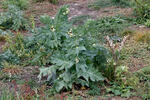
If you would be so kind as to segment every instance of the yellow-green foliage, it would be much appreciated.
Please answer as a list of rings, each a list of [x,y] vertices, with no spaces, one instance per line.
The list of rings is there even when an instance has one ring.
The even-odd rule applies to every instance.
[[[118,66],[116,69],[116,81],[118,81],[118,83],[123,84],[121,85],[136,87],[138,85],[139,81],[138,77],[137,77],[132,73],[128,71],[128,67],[126,66]]]
[[[17,75],[21,73],[22,71],[21,67],[17,65],[11,64],[5,61],[1,64],[5,67],[0,71],[0,79],[9,79],[7,78],[11,79],[12,77]]]
[[[3,51],[5,51],[9,49],[10,51],[14,53],[14,54],[22,59],[30,56],[31,55],[29,51],[28,54],[25,49],[24,40],[24,36],[20,33],[18,33],[14,36],[6,35],[5,37],[6,43],[4,47],[3,45]]]
[[[0,42],[5,41],[5,37],[2,35],[0,35]]]
[[[19,66],[18,65],[14,65],[7,62],[3,62],[2,65],[6,68],[10,68],[10,69],[14,68],[18,68]]]

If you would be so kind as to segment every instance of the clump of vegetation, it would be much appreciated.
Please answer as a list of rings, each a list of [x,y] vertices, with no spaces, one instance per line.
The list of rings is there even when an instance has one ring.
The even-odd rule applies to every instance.
[[[18,7],[13,5],[9,5],[8,7],[8,11],[6,12],[2,12],[0,15],[0,29],[4,29],[2,30],[9,29],[16,30],[23,29],[27,29],[28,25],[28,22],[26,18],[25,20],[23,13]]]
[[[150,27],[150,19],[147,19],[145,23],[145,26]]]
[[[136,76],[139,77],[140,83],[139,85],[141,86],[137,88],[137,91],[140,96],[142,96],[142,97],[144,100],[149,99],[150,99],[150,87],[149,89],[150,85],[150,67],[148,66],[145,67],[136,72],[135,73]]]
[[[104,37],[108,35],[109,36],[114,40],[120,41],[122,39],[120,38],[122,34],[121,33],[124,29],[131,25],[130,23],[131,23],[130,19],[129,19],[125,17],[120,16],[117,16],[113,17],[106,17],[96,20],[89,20],[86,22],[86,26],[89,32],[97,33],[95,34],[96,36],[94,37],[98,38],[97,37],[102,41],[100,42],[104,41],[102,42],[106,41],[104,39]]]
[[[131,2],[130,0],[97,0],[95,1],[91,4],[88,5],[89,8],[93,9],[98,10],[105,7],[111,6],[115,6],[126,7],[130,6]]]
[[[131,0],[111,0],[113,4],[114,2],[116,5],[120,5],[122,7],[130,6],[131,2]]]
[[[137,37],[135,32],[129,30],[124,29],[129,26],[132,19],[120,16],[110,17],[106,17],[96,20],[89,19],[88,20],[89,16],[80,16],[75,18],[70,21],[68,20],[68,16],[69,10],[68,6],[62,6],[54,18],[47,15],[40,16],[40,21],[43,25],[36,27],[33,15],[31,21],[32,27],[28,30],[31,34],[28,36],[23,36],[19,31],[14,35],[9,35],[9,31],[4,31],[7,29],[18,31],[22,29],[27,29],[28,27],[27,20],[23,17],[23,13],[19,9],[25,9],[20,6],[16,4],[12,5],[8,6],[8,11],[3,13],[0,17],[0,34],[1,32],[0,40],[6,42],[0,55],[0,79],[12,81],[15,89],[12,94],[8,91],[2,93],[0,99],[4,100],[9,98],[13,100],[23,100],[29,99],[35,100],[40,99],[49,100],[49,94],[45,94],[44,91],[52,93],[60,93],[66,91],[72,91],[68,93],[74,96],[70,98],[74,98],[75,94],[77,94],[76,90],[80,89],[83,90],[88,89],[89,91],[87,93],[93,96],[96,95],[101,95],[101,89],[106,89],[107,93],[117,96],[126,97],[128,98],[134,94],[133,90],[142,82],[139,81],[146,81],[148,84],[144,84],[144,86],[149,86],[149,76],[145,70],[140,76],[144,75],[141,80],[138,74],[134,74],[128,71],[128,67],[120,63],[120,61],[122,50],[126,41],[130,35],[134,35],[134,37]],[[38,66],[39,70],[38,77],[39,81],[46,85],[51,87],[49,91],[46,91],[47,88],[42,89],[38,89],[32,84],[36,84],[31,81],[19,87],[16,84],[13,80],[13,76],[19,75],[22,71],[19,66],[29,66]],[[149,42],[150,39],[149,34],[141,34],[134,40],[145,42]],[[108,0],[108,3],[119,4],[119,5],[126,4],[126,1],[120,0]],[[149,99],[149,89],[144,89],[144,93],[143,98]],[[51,0],[49,1],[55,4],[58,3],[58,0]],[[76,22],[83,23],[78,25]],[[104,85],[109,84],[109,87]],[[85,20],[81,22],[82,18]],[[39,1],[45,1],[43,0],[36,0]],[[149,24],[148,20],[146,25]],[[132,51],[138,51],[137,49]],[[62,97],[64,96],[62,93]]]
[[[59,2],[59,0],[48,0],[50,3],[54,4],[58,4]],[[41,2],[46,1],[46,0],[33,0],[36,2]]]
[[[32,65],[45,66],[49,66],[47,67],[40,68],[40,73],[38,77],[41,80],[43,76],[48,76],[47,80],[51,83],[53,83],[53,89],[58,92],[65,89],[69,90],[73,88],[75,84],[76,85],[87,86],[89,87],[89,82],[94,82],[101,81],[105,80],[101,72],[104,70],[98,70],[95,66],[98,62],[97,67],[104,67],[107,62],[107,49],[106,49],[97,43],[97,40],[91,37],[91,33],[87,31],[87,27],[85,27],[85,25],[78,27],[74,27],[69,23],[67,15],[68,15],[69,11],[68,7],[67,6],[63,6],[56,15],[54,19],[53,19],[46,15],[43,16],[42,15],[40,19],[44,26],[37,28],[35,28],[32,34],[32,36],[25,38],[21,38],[19,34],[15,39],[15,43],[13,43],[12,39],[8,39],[8,44],[9,44],[8,48],[5,49],[5,52],[9,52],[22,62],[22,61],[27,60],[28,64]],[[29,54],[30,52],[28,59],[26,59],[26,55],[24,55],[26,51],[26,49]],[[101,60],[101,58],[103,54],[103,58]]]
[[[4,9],[10,8],[9,7],[9,5],[13,5],[18,7],[22,10],[24,10],[28,8],[29,2],[28,0],[3,0],[2,4]]]
[[[135,4],[134,8],[135,14],[137,17],[139,23],[143,23],[144,22],[148,19],[150,19],[150,1],[148,0],[134,0],[134,4]]]

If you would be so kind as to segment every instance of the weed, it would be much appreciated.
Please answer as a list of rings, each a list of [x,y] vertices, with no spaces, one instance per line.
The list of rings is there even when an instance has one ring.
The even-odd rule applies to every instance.
[[[89,20],[86,22],[86,26],[88,31],[93,33],[94,36],[95,34],[95,38],[97,38],[102,42],[106,41],[104,39],[104,37],[108,35],[109,37],[110,35],[111,39],[113,39],[117,41],[120,41],[121,31],[122,31],[127,27],[131,25],[130,23],[130,19],[129,19],[125,17],[120,16],[117,16],[113,17],[106,17],[96,20]]]
[[[50,3],[54,4],[58,4],[59,2],[59,0],[48,0]],[[41,2],[46,1],[46,0],[33,0],[36,2]]]
[[[2,27],[4,29],[9,29],[16,30],[23,29],[27,29],[28,26],[29,28],[27,19],[25,19],[23,13],[18,7],[13,5],[9,5],[8,7],[8,11],[6,12],[2,12],[0,16],[0,27]]]
[[[7,42],[8,40],[8,46],[6,46],[6,51],[10,51],[17,58],[21,61],[27,60],[28,64],[42,66],[49,66],[40,68],[40,73],[38,77],[41,80],[43,76],[48,76],[47,79],[51,85],[52,82],[53,86],[53,89],[57,92],[59,92],[65,89],[69,90],[73,88],[74,84],[85,86],[89,86],[89,82],[92,82],[103,81],[104,79],[101,72],[96,69],[99,69],[94,66],[98,61],[100,66],[97,67],[101,67],[107,63],[107,59],[106,55],[101,53],[109,52],[104,47],[100,46],[97,42],[97,40],[92,37],[91,38],[91,33],[87,31],[86,25],[74,27],[68,20],[67,16],[69,12],[69,10],[67,6],[63,6],[58,12],[55,17],[54,19],[46,15],[40,17],[41,22],[45,25],[44,26],[36,28],[33,31],[32,36],[25,38],[20,34],[17,34],[15,38],[13,37],[8,37]],[[96,57],[99,57],[100,59],[95,60]],[[103,59],[101,55],[103,55]],[[29,56],[25,55],[28,54]],[[102,51],[104,50],[105,52]]]
[[[131,91],[132,89],[132,87],[128,86],[118,85],[117,83],[113,83],[113,85],[109,88],[106,89],[107,93],[111,93],[115,96],[127,97],[128,98],[133,95],[133,92]]]
[[[111,6],[115,6],[126,7],[130,6],[131,1],[129,0],[124,1],[126,0],[97,0],[95,1],[91,4],[88,5],[88,7],[95,10],[100,10],[98,9]]]
[[[10,8],[9,7],[9,5],[13,5],[18,7],[22,10],[24,10],[28,8],[29,2],[28,0],[3,0],[2,4],[4,9]]]
[[[150,87],[149,89],[150,85],[150,82],[149,84],[150,80],[150,67],[145,67],[141,69],[136,72],[135,73],[136,76],[139,77],[140,81],[140,87],[136,88],[137,92],[137,94],[139,94],[144,100],[149,99],[150,99]]]
[[[145,23],[145,26],[150,27],[150,20],[148,18]]]
[[[145,1],[141,0],[134,0],[134,5],[135,3],[134,8],[135,15],[137,16],[137,22],[142,23],[146,21],[148,19],[150,19],[150,13],[149,15],[150,9],[150,1],[148,0],[143,0]]]

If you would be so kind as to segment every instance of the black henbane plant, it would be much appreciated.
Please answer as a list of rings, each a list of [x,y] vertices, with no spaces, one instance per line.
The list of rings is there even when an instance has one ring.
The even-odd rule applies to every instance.
[[[72,89],[74,84],[79,84],[83,86],[89,86],[89,82],[103,81],[105,79],[104,78],[100,72],[98,71],[94,65],[95,58],[99,53],[102,50],[98,48],[104,48],[97,45],[97,40],[96,40],[92,38],[92,34],[88,32],[85,26],[74,27],[69,23],[67,15],[68,15],[69,10],[67,6],[63,6],[59,11],[53,20],[50,17],[46,16],[42,16],[41,19],[45,26],[42,27],[37,30],[35,35],[37,40],[40,45],[44,46],[45,50],[48,49],[50,54],[48,61],[52,64],[45,68],[40,68],[40,73],[38,77],[41,81],[42,76],[48,76],[47,80],[51,82],[53,82],[53,88],[58,92],[59,92],[63,89]],[[100,63],[106,63],[106,58],[105,60]],[[39,32],[41,33],[39,35],[38,31]]]
[[[88,31],[87,27],[86,25],[78,26],[74,27],[71,22],[68,21],[68,15],[69,11],[68,6],[62,6],[56,15],[54,19],[46,15],[41,16],[40,19],[41,21],[44,25],[40,27],[32,29],[32,36],[30,36],[22,38],[22,36],[18,36],[15,40],[16,44],[10,43],[8,44],[12,46],[13,47],[8,47],[7,50],[11,51],[12,54],[16,56],[16,58],[19,58],[20,62],[26,60],[27,64],[32,65],[42,66],[44,67],[40,68],[40,72],[38,78],[41,80],[43,76],[48,76],[47,80],[50,84],[53,83],[53,89],[58,92],[59,92],[64,89],[71,90],[75,84],[76,85],[89,86],[89,82],[96,82],[105,80],[101,72],[103,72],[103,68],[107,68],[106,67],[107,61],[107,55],[108,51],[105,48],[98,44],[97,40],[93,37],[94,33]],[[16,48],[17,44],[20,48]],[[17,51],[22,51],[21,55],[20,56],[20,52]]]

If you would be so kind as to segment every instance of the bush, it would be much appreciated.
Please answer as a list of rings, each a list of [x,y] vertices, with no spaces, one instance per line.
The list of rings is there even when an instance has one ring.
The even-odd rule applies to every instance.
[[[26,18],[25,20],[23,13],[18,7],[13,5],[9,5],[8,7],[8,11],[6,12],[1,13],[0,18],[0,28],[3,29],[9,29],[16,30],[23,29],[27,29],[28,25],[28,22]]]
[[[18,7],[22,10],[24,10],[28,8],[29,2],[28,0],[3,0],[2,5],[3,3],[3,8],[6,9],[7,9],[9,5],[13,5]]]

